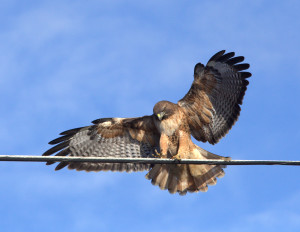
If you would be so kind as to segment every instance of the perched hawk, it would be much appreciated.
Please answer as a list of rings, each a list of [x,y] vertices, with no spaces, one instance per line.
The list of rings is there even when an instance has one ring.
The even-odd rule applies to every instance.
[[[154,105],[153,115],[134,118],[103,118],[92,121],[93,125],[69,130],[61,133],[62,136],[48,143],[57,144],[42,155],[47,156],[56,153],[56,156],[108,157],[124,157],[137,158],[142,157],[153,158],[156,153],[165,158],[188,159],[215,159],[230,160],[230,157],[224,157],[213,154],[199,147],[192,142],[191,135],[199,141],[215,144],[229,131],[238,118],[242,102],[248,83],[246,79],[250,77],[251,73],[242,71],[249,68],[249,64],[243,63],[244,57],[240,56],[235,57],[235,52],[227,53],[223,50],[215,54],[208,62],[206,66],[200,63],[196,64],[194,71],[194,80],[189,91],[177,104],[167,101],[161,101]],[[224,176],[223,165],[163,164],[151,165],[147,164],[70,162],[64,162],[57,164],[56,171],[66,166],[70,169],[93,171],[137,171],[150,170],[146,176],[154,185],[158,185],[162,189],[167,189],[171,193],[178,192],[181,196],[189,192],[207,191],[207,185],[216,185],[216,177]],[[48,165],[55,162],[47,162]]]

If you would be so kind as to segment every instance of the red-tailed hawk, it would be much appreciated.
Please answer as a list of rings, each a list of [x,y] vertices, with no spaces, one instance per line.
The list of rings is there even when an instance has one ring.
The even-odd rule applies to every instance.
[[[50,142],[51,145],[57,144],[42,155],[47,156],[55,153],[59,156],[106,157],[128,157],[132,158],[145,157],[155,157],[157,152],[162,158],[191,159],[216,159],[229,160],[229,157],[224,157],[213,154],[199,147],[192,142],[191,135],[199,141],[215,144],[229,131],[238,118],[242,102],[248,83],[246,79],[250,77],[251,73],[242,71],[249,68],[249,64],[243,63],[244,57],[240,56],[235,57],[235,52],[227,53],[223,50],[215,54],[208,62],[206,66],[200,63],[196,64],[194,71],[194,80],[188,93],[176,104],[166,101],[160,101],[153,107],[153,115],[135,118],[103,118],[93,121],[93,125],[69,130],[61,133],[62,136]],[[188,192],[207,191],[207,185],[216,185],[216,177],[224,176],[223,166],[219,165],[167,164],[156,164],[152,166],[148,164],[116,163],[63,162],[57,164],[56,171],[66,166],[70,169],[93,171],[137,171],[150,170],[146,176],[154,185],[158,185],[162,189],[167,189],[171,193],[185,194]],[[47,162],[48,165],[55,162]]]

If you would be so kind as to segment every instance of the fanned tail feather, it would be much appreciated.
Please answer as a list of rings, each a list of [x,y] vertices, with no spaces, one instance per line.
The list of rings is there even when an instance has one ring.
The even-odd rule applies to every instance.
[[[158,185],[160,189],[167,190],[172,194],[177,192],[181,195],[184,195],[188,192],[199,192],[197,191],[206,192],[208,189],[208,185],[215,185],[217,182],[217,177],[220,178],[225,175],[223,168],[227,167],[224,165],[211,165],[203,164],[199,165],[191,164],[155,164],[145,177],[150,180],[153,185]],[[230,157],[225,157],[216,155],[205,150],[197,146],[197,149],[201,157],[198,156],[197,158],[202,159],[213,159],[230,160]]]

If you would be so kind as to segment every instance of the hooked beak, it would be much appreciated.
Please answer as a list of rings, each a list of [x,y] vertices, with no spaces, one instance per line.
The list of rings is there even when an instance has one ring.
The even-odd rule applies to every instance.
[[[159,113],[158,112],[157,116],[160,121],[161,121],[165,113],[163,112]]]

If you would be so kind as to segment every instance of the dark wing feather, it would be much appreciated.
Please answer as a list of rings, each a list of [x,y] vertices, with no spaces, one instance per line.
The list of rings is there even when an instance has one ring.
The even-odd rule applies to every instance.
[[[52,145],[57,144],[42,155],[46,156],[51,155],[56,153],[56,156],[70,156],[93,157],[113,157],[128,158],[151,157],[155,153],[154,149],[159,150],[159,135],[153,121],[153,116],[145,116],[138,118],[104,118],[93,121],[94,125],[69,130],[61,133],[62,136],[48,143]],[[148,164],[114,163],[101,163],[79,162],[60,162],[56,168],[58,170],[67,166],[71,169],[91,171],[111,170],[112,171],[137,171],[148,170],[151,166]],[[48,165],[55,162],[47,162]]]
[[[251,73],[247,72],[239,72],[250,68],[248,63],[238,64],[244,60],[243,56],[234,57],[235,54],[232,52],[225,54],[225,49],[215,54],[209,61],[206,66],[200,63],[196,64],[194,71],[194,81],[188,93],[177,104],[182,107],[188,116],[188,122],[193,136],[198,140],[205,142],[207,141],[212,144],[217,143],[231,128],[238,118],[243,98],[249,82],[245,79],[251,76]]]

